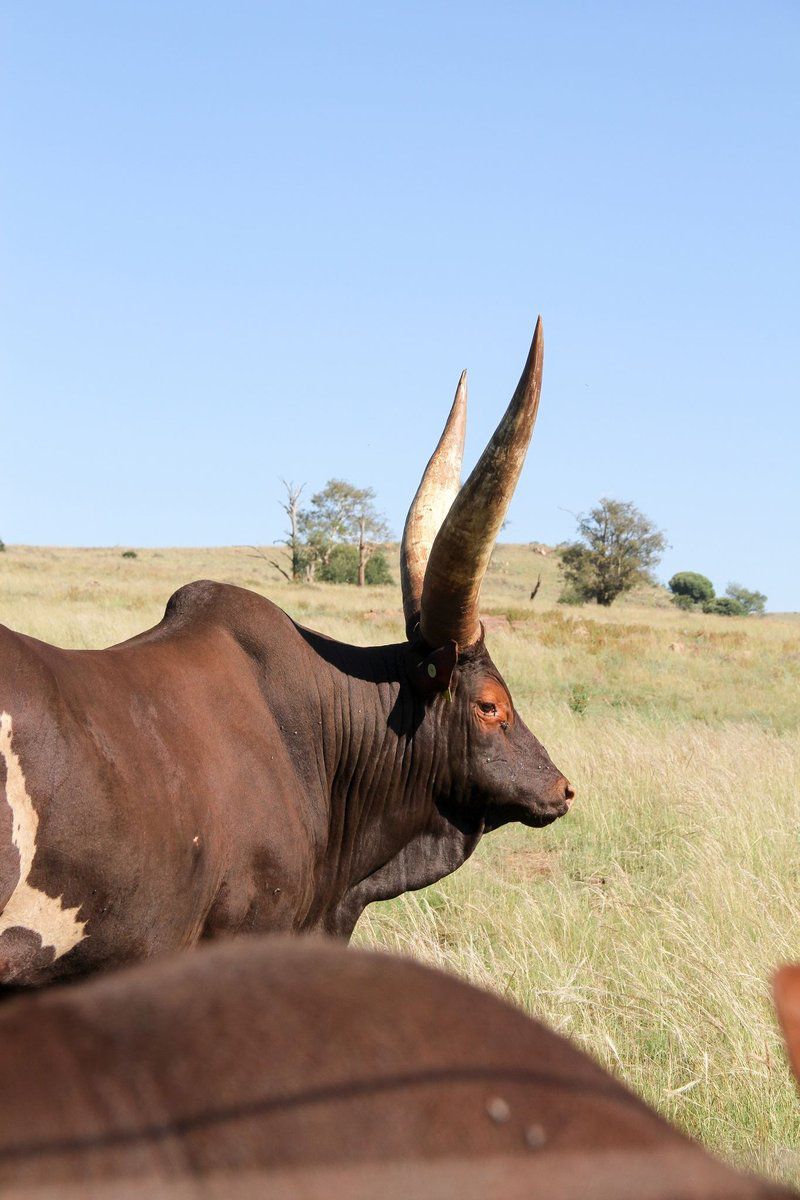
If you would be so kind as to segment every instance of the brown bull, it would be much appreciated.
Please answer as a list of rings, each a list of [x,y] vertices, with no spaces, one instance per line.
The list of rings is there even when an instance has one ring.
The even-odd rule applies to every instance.
[[[6,1196],[167,1200],[375,1200],[721,1200],[789,1197],[789,1191],[725,1168],[683,1136],[570,1043],[495,997],[419,964],[312,939],[255,937],[144,964],[74,986],[15,997],[0,1006],[0,1187]]]
[[[412,503],[403,537],[401,569],[408,641],[369,649],[342,644],[300,627],[265,598],[235,587],[205,582],[185,586],[171,598],[161,624],[121,645],[98,651],[65,651],[0,627],[0,816],[0,982],[30,985],[118,964],[214,936],[242,931],[320,930],[348,936],[366,904],[430,884],[457,868],[471,854],[483,833],[514,819],[538,827],[567,812],[573,791],[520,717],[484,645],[478,607],[481,582],[524,460],[538,407],[543,341],[538,323],[529,357],[509,408],[470,478],[459,488],[466,413],[466,384],[462,376],[445,430]]]

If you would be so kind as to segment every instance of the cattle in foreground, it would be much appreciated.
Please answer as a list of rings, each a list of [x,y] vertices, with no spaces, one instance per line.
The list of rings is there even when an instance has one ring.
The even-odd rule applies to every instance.
[[[313,938],[243,938],[146,963],[74,985],[19,995],[0,1005],[0,1187],[4,1196],[148,1198],[258,1200],[409,1200],[732,1200],[789,1197],[789,1191],[726,1168],[682,1135],[569,1042],[499,999],[422,965]]]
[[[402,541],[401,572],[407,639],[396,645],[354,648],[303,628],[261,595],[206,581],[185,586],[170,599],[160,625],[122,644],[102,651],[66,651],[0,627],[0,845],[0,982],[31,986],[128,962],[224,933],[319,930],[348,937],[366,904],[428,885],[462,865],[484,833],[512,820],[542,827],[568,810],[573,790],[519,716],[484,643],[478,605],[481,582],[521,469],[538,408],[542,365],[542,327],[538,323],[529,356],[509,408],[467,482],[459,487],[466,415],[466,381],[462,376],[446,427],[410,508]]]

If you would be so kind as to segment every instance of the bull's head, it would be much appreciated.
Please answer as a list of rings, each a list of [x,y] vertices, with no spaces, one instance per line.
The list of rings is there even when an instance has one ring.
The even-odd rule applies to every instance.
[[[531,825],[544,825],[567,812],[575,793],[516,711],[508,689],[487,651],[479,616],[479,594],[490,557],[522,468],[536,417],[541,387],[543,338],[539,319],[526,365],[507,411],[468,480],[461,486],[460,479],[466,421],[466,373],[462,374],[443,435],[425,471],[406,520],[401,551],[401,571],[404,611],[411,650],[412,676],[417,690],[439,709],[438,720],[447,725],[450,744],[462,758],[453,783],[454,800],[481,816],[484,829],[515,820]]]

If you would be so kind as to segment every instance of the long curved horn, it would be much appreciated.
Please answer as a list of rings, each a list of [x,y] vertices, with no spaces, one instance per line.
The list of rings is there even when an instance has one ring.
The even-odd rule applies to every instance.
[[[479,593],[497,535],[501,527],[522,469],[537,413],[541,387],[543,352],[542,322],[538,318],[530,351],[518,385],[506,412],[480,459],[449,510],[431,549],[424,580],[419,630],[428,646],[439,647],[452,638],[463,650],[480,639]]]
[[[462,371],[449,416],[437,446],[424,472],[406,519],[401,546],[401,583],[407,634],[411,634],[419,618],[422,590],[428,559],[433,542],[460,488],[466,424],[467,372]]]

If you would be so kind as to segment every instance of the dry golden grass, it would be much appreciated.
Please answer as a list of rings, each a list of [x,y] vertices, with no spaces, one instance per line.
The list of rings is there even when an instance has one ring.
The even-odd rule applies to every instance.
[[[487,837],[472,860],[451,878],[427,890],[368,910],[357,931],[358,940],[427,958],[508,995],[575,1038],[660,1110],[719,1153],[800,1185],[800,1112],[769,1002],[769,976],[778,962],[800,958],[800,623],[795,616],[735,619],[679,613],[659,591],[648,592],[610,609],[558,609],[556,562],[525,547],[500,546],[484,589],[489,645],[527,720],[578,788],[578,801],[569,817],[543,832],[510,828]],[[263,591],[304,623],[356,643],[384,642],[401,637],[399,590],[289,585],[248,549],[141,551],[129,561],[116,550],[11,549],[0,558],[0,621],[65,646],[96,646],[122,639],[159,620],[171,590],[194,577],[221,578]],[[543,584],[533,606],[527,597],[540,571]]]

